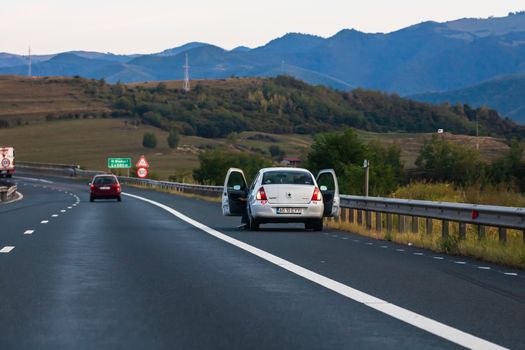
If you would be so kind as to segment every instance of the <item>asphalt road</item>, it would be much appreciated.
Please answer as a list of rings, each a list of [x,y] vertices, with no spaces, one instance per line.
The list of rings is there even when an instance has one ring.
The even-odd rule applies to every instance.
[[[27,175],[17,178],[24,200],[0,206],[0,349],[157,349],[442,349],[459,347],[444,336],[437,336],[337,293],[213,236],[153,204],[125,196],[123,202],[105,201],[89,203],[87,185],[65,179]],[[219,204],[185,198],[152,191],[126,188],[125,192],[161,203],[228,236],[343,284],[472,335],[505,347],[525,349],[525,274],[521,271],[467,259],[436,254],[423,250],[331,230],[320,233],[308,232],[293,226],[264,226],[261,232],[247,232],[236,228],[240,219],[221,217]]]

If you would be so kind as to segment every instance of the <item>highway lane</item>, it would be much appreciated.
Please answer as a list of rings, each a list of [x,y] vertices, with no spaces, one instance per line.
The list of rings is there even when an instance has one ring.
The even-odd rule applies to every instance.
[[[0,242],[17,239],[15,251],[0,257],[2,309],[0,314],[0,347],[47,348],[92,347],[161,348],[185,347],[201,348],[447,348],[455,345],[349,300],[212,237],[146,203],[125,197],[123,203],[107,202],[87,203],[86,186],[61,179],[57,186],[82,197],[80,204],[37,230],[29,239],[18,233],[28,226],[25,221],[11,223],[8,233],[2,231]],[[126,189],[131,192],[165,203],[223,232],[315,271],[407,308],[503,345],[519,348],[522,344],[519,324],[523,324],[523,280],[489,271],[466,272],[463,266],[398,252],[393,247],[370,246],[365,238],[332,231],[321,234],[298,230],[246,232],[235,229],[238,218],[221,218],[218,205],[149,191]],[[27,192],[24,212],[35,221],[75,201],[75,196],[42,188],[22,185],[21,190]],[[37,198],[57,205],[46,210],[35,211]],[[8,215],[6,207],[0,207],[0,221]],[[503,305],[503,311],[492,313]]]

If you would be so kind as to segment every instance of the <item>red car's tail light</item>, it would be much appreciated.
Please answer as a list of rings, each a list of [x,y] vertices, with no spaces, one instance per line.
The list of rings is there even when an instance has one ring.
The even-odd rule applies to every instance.
[[[90,190],[93,190],[95,188],[94,184],[90,184]]]
[[[264,187],[260,187],[260,188],[256,194],[256,199],[260,201],[267,201],[267,197],[265,192]]]
[[[321,201],[322,199],[322,195],[318,187],[315,187],[311,200],[314,201]]]

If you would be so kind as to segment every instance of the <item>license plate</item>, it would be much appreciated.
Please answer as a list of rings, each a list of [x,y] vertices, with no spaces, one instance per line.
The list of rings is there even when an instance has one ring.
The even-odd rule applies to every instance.
[[[100,187],[101,190],[108,190],[111,188],[107,186],[103,186],[105,187]]]
[[[277,208],[277,214],[300,214],[302,213],[302,209],[300,208]]]

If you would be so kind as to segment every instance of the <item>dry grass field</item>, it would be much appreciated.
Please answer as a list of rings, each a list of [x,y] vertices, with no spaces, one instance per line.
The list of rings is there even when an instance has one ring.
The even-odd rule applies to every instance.
[[[91,97],[83,91],[83,89],[68,83],[70,78],[55,77],[33,78],[9,76],[0,76],[0,119],[8,121],[12,124],[39,121],[44,120],[47,114],[63,114],[67,113],[78,114],[97,114],[107,112],[111,112],[107,102]]]
[[[235,146],[229,145],[227,139],[208,139],[192,136],[182,136],[177,150],[169,148],[166,140],[169,133],[144,124],[136,128],[127,124],[121,119],[82,119],[80,120],[52,121],[3,129],[0,129],[0,143],[16,147],[18,161],[23,161],[68,164],[77,164],[87,169],[105,170],[108,157],[131,157],[135,162],[140,155],[144,154],[150,163],[152,175],[161,179],[166,179],[171,176],[185,177],[186,181],[190,181],[192,170],[198,166],[198,155],[201,150],[219,147],[227,147],[234,151],[244,150],[253,152],[254,148],[265,152],[271,144],[278,144],[290,155],[299,155],[310,143],[308,136],[288,135],[265,135],[273,141],[261,140],[252,140],[253,136],[260,133],[248,132],[239,134]],[[152,132],[157,136],[158,146],[154,149],[147,149],[142,146],[142,137],[145,132]]]

